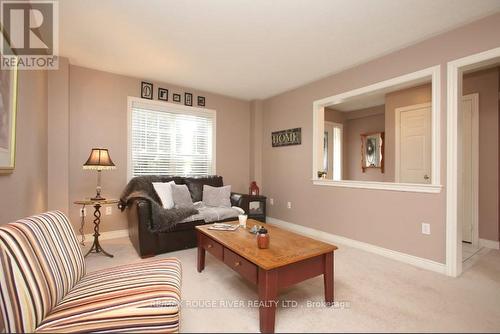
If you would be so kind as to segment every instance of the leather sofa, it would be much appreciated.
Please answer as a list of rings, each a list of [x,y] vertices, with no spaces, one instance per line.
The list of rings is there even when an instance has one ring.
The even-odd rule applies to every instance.
[[[126,210],[127,214],[128,226],[130,240],[140,256],[144,258],[167,252],[196,247],[197,243],[195,230],[195,226],[207,224],[204,220],[198,220],[190,222],[185,222],[177,224],[175,228],[169,232],[155,233],[151,232],[148,228],[152,218],[150,202],[142,199],[135,199],[128,205]],[[155,182],[166,182],[173,181],[177,184],[186,184],[190,192],[193,202],[202,201],[203,185],[207,185],[219,187],[224,185],[222,176],[185,177],[169,176],[155,176]],[[231,206],[241,206],[242,194],[231,193]],[[160,203],[160,199],[152,189],[151,192],[153,199]],[[235,220],[235,218],[232,218],[219,221],[230,221]]]

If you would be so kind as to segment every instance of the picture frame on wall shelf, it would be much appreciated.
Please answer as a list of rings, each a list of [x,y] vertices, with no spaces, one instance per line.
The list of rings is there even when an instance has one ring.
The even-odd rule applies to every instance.
[[[197,105],[203,107],[205,107],[205,97],[201,96],[198,96],[197,99]]]
[[[168,101],[168,89],[160,88],[158,88],[158,100],[164,101]]]
[[[142,81],[141,84],[141,98],[149,99],[152,100],[153,98],[153,84],[148,82]]]
[[[185,97],[184,104],[187,106],[192,106],[193,104],[193,95],[190,93],[184,93]]]
[[[14,173],[16,156],[16,128],[18,87],[18,69],[16,65],[14,68],[8,70],[4,69],[0,69],[0,174],[9,174]],[[2,30],[1,36],[4,47],[10,48],[10,45]]]
[[[181,95],[179,94],[175,94],[174,92],[173,97],[173,101],[175,102],[179,102],[180,104],[181,100]]]

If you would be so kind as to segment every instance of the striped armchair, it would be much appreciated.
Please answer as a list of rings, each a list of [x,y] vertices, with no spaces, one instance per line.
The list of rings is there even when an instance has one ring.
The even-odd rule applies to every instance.
[[[79,332],[177,332],[179,328],[181,269],[180,261],[172,258],[145,262],[108,269],[86,274],[84,260],[74,232],[66,216],[62,213],[55,211],[31,217],[0,227],[0,304],[2,319],[6,332],[36,332],[40,333]]]

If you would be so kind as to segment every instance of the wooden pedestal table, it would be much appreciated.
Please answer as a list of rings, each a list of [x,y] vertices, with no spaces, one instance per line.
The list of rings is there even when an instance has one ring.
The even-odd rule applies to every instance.
[[[338,247],[319,241],[250,219],[247,222],[247,229],[256,224],[264,226],[268,231],[270,238],[270,248],[258,250],[256,236],[241,227],[234,231],[225,231],[209,230],[210,225],[196,226],[198,242],[198,255],[197,268],[198,272],[202,272],[205,266],[205,252],[207,251],[216,258],[223,262],[251,282],[258,285],[260,329],[261,332],[274,332],[275,322],[275,314],[279,289],[285,288],[316,276],[323,275],[325,299],[327,305],[332,305],[334,298],[334,252]]]
[[[81,205],[84,207],[88,205],[94,207],[94,235],[93,233],[94,239],[93,243],[89,251],[85,255],[85,257],[92,253],[101,253],[109,257],[113,257],[113,255],[105,251],[101,246],[99,242],[99,237],[100,235],[99,230],[101,214],[100,210],[103,205],[117,204],[120,201],[116,199],[94,200],[87,199],[83,200],[75,201],[74,204]]]

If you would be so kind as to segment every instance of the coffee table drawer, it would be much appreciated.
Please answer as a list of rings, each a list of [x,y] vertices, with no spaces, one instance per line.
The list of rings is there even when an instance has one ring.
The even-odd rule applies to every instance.
[[[223,246],[214,240],[209,238],[204,235],[200,233],[199,236],[201,239],[200,241],[203,248],[217,258],[222,261],[223,259]]]
[[[224,263],[233,269],[246,279],[255,284],[257,283],[257,274],[258,270],[256,265],[228,249],[224,247]]]

